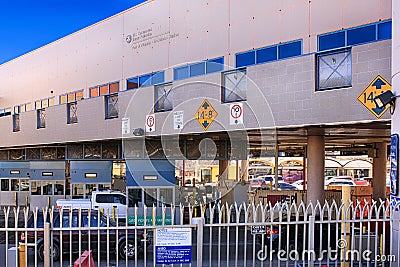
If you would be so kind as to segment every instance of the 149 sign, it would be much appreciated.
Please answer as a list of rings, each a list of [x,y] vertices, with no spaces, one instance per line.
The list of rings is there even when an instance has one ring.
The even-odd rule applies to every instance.
[[[200,106],[194,115],[195,115],[195,119],[196,119],[203,129],[205,131],[207,131],[210,126],[215,119],[218,114],[216,110],[211,106],[210,102],[206,99],[205,99]]]

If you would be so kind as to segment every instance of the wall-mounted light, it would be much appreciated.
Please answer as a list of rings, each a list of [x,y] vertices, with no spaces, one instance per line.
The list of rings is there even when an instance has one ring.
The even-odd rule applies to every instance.
[[[85,178],[97,178],[97,173],[85,173]]]
[[[53,172],[42,172],[42,176],[53,176]]]
[[[391,90],[388,90],[384,92],[377,96],[373,99],[377,106],[377,107],[381,109],[386,107],[386,105],[390,104],[390,113],[393,115],[395,108],[395,100],[397,96],[395,96]]]
[[[10,170],[10,174],[20,174],[20,171],[18,170]]]
[[[143,136],[144,134],[144,129],[142,128],[137,128],[133,130],[133,134],[136,136]]]

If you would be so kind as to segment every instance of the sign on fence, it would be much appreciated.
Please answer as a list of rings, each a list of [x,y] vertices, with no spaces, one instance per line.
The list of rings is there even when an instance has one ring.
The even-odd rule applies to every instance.
[[[172,264],[187,263],[191,263],[192,259],[192,247],[191,232],[191,228],[162,228],[156,230],[155,240],[155,244],[156,264]]]
[[[266,226],[264,225],[258,225],[254,226],[251,226],[251,233],[254,234],[265,234],[266,232]]]
[[[127,221],[128,219],[128,225],[135,225],[136,223],[136,217],[134,216],[128,216]],[[162,216],[155,216],[155,225],[163,225],[163,220]],[[170,216],[165,216],[164,219],[164,225],[172,225],[172,217]],[[150,226],[153,225],[153,216],[146,216],[146,226]],[[137,225],[140,226],[144,226],[144,216],[138,216],[137,221]]]

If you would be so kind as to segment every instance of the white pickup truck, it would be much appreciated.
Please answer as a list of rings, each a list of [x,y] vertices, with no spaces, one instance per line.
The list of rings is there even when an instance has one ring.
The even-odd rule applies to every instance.
[[[60,199],[56,201],[57,208],[62,209],[83,209],[102,210],[106,214],[114,215],[120,218],[126,218],[126,212],[127,208],[126,201],[126,196],[122,192],[106,190],[107,191],[93,191],[90,199]]]

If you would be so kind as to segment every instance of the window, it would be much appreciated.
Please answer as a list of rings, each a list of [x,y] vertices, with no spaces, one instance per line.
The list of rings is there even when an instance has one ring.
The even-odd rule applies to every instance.
[[[173,105],[172,100],[170,96],[170,94],[172,90],[172,85],[173,84],[169,83],[168,84],[164,84],[156,86],[155,87],[155,111],[166,111],[171,110],[173,109]]]
[[[283,59],[292,57],[297,56],[302,54],[302,43],[300,40],[292,42],[283,44],[282,44],[278,46],[278,57],[279,59]]]
[[[77,109],[77,104],[76,102],[72,102],[67,104],[67,123],[70,124],[76,123],[78,122]]]
[[[69,103],[78,101],[82,99],[83,99],[83,90],[80,90],[78,91],[65,94],[59,96],[59,104]]]
[[[256,50],[253,50],[236,54],[236,66],[237,68],[254,65],[255,64],[260,64],[273,61],[302,55],[302,40],[297,40],[290,42],[284,43],[271,46],[260,48]]]
[[[115,82],[106,84],[96,86],[89,88],[89,96],[90,98],[117,93],[119,90],[119,82]],[[82,94],[82,99],[83,97],[83,92]],[[77,99],[75,100],[79,100],[81,99]]]
[[[241,70],[228,71],[230,72],[223,73],[223,77],[222,98],[222,102],[232,102],[246,100],[246,91],[247,85],[246,74],[246,70],[244,69],[239,69]]]
[[[14,114],[13,117],[13,132],[17,132],[20,131],[20,114]]]
[[[3,109],[0,109],[0,117],[7,116],[11,115],[11,108],[7,108]]]
[[[1,179],[0,182],[0,187],[1,191],[10,191],[9,186],[9,179]]]
[[[106,119],[113,118],[117,118],[118,116],[118,94],[112,94],[114,95],[109,95],[105,97],[106,101]]]
[[[180,80],[185,79],[190,77],[189,71],[189,67],[188,66],[184,66],[182,67],[174,68],[174,80]]]
[[[180,80],[188,78],[207,74],[217,72],[223,71],[224,67],[224,57],[218,57],[220,58],[215,58],[204,61],[193,63],[188,65],[175,68],[174,69],[174,80]]]
[[[54,106],[54,99],[56,98],[52,97],[50,98],[44,99],[35,101],[35,109],[37,110],[41,109],[45,109],[47,107]]]
[[[246,66],[254,65],[255,63],[255,51],[251,51],[242,53],[236,55],[236,67],[238,68]]]
[[[144,87],[151,86],[157,84],[163,83],[165,79],[165,73],[164,71],[160,71],[158,72],[154,72],[146,74],[140,76],[127,79],[127,89],[135,89],[140,87]]]
[[[33,108],[32,107],[31,103],[24,103],[26,104],[22,104],[20,105],[14,106],[14,114],[19,114],[23,112],[29,111]]]
[[[40,128],[45,128],[46,126],[46,111],[44,107],[43,109],[41,109],[37,110],[37,126],[38,130]]]
[[[318,51],[324,51],[339,48],[343,48],[347,46],[359,45],[362,44],[382,40],[391,39],[392,35],[391,32],[392,20],[377,22],[372,24],[364,25],[353,28],[319,35],[318,38]]]
[[[376,26],[374,25],[367,25],[369,26],[357,27],[359,28],[349,29],[347,32],[347,45],[355,45],[370,42],[375,41],[376,37]]]
[[[317,86],[317,90],[325,90],[338,88],[349,87],[352,85],[352,68],[351,49],[346,49],[337,51],[326,53],[317,54]]]

